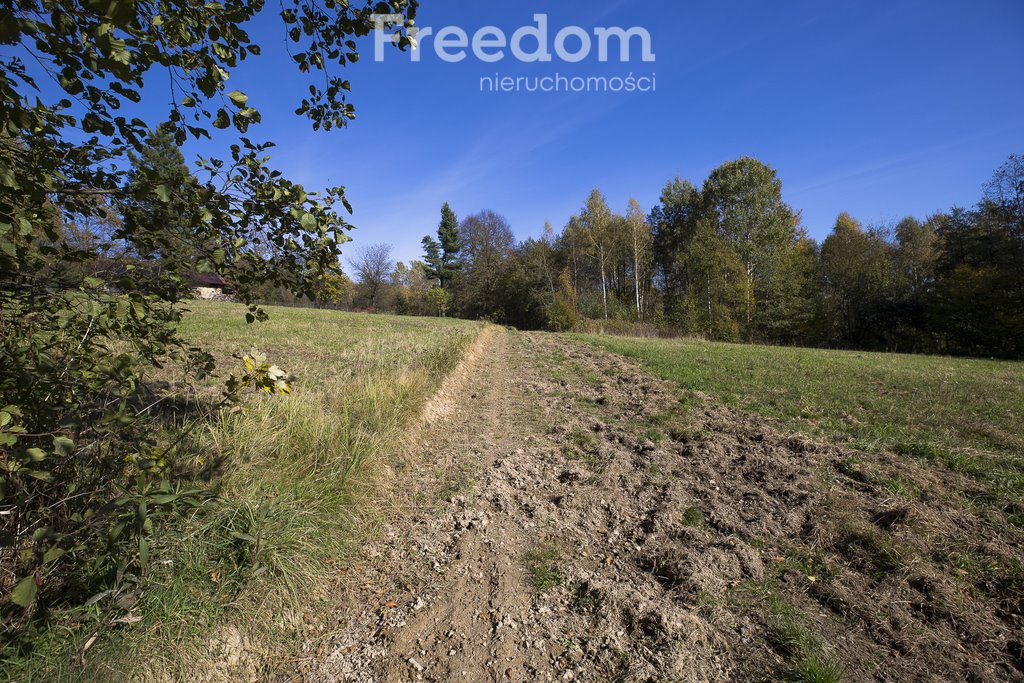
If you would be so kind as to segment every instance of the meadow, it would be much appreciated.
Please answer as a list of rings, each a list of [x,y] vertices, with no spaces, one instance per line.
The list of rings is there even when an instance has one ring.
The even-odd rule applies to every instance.
[[[586,335],[576,337],[603,349],[638,360],[647,370],[688,390],[702,392],[730,406],[778,420],[786,428],[863,450],[886,451],[934,460],[975,477],[998,495],[1024,496],[1024,363],[932,356],[721,343],[678,339],[651,339]]]

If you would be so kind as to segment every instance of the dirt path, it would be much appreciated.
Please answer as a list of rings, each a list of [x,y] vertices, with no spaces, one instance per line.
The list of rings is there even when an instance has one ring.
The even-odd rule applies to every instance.
[[[932,551],[938,547],[981,547],[986,557],[1012,561],[1013,544],[943,491],[970,489],[970,482],[894,458],[854,454],[779,432],[763,421],[734,413],[646,375],[630,362],[553,335],[494,332],[465,373],[451,381],[428,411],[433,419],[417,455],[425,476],[450,489],[433,505],[385,530],[381,543],[364,549],[337,626],[281,671],[282,681],[659,681],[768,680],[834,661],[846,680],[1021,680],[1020,607],[1012,593],[978,590]],[[916,495],[900,496],[886,482],[901,482]]]

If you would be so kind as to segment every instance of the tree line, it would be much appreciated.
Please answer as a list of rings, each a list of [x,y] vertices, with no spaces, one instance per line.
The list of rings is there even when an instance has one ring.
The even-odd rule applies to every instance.
[[[354,280],[343,275],[333,303],[354,309],[486,319],[526,329],[570,330],[590,319],[649,325],[664,332],[718,340],[1018,358],[1024,355],[1024,156],[1012,155],[985,184],[979,202],[972,208],[955,207],[920,219],[909,216],[894,224],[865,225],[846,212],[839,213],[831,232],[820,244],[809,236],[799,213],[783,200],[781,179],[770,166],[747,156],[714,168],[700,187],[677,177],[663,187],[658,204],[646,212],[632,199],[623,213],[614,211],[596,188],[559,232],[547,223],[539,237],[517,241],[506,218],[486,209],[459,219],[445,203],[436,236],[423,237],[424,259],[393,264],[389,245],[359,248],[350,262]]]

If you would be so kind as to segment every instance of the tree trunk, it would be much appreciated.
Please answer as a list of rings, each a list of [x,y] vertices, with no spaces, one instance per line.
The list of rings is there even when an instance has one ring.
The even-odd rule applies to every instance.
[[[641,301],[639,285],[639,247],[636,235],[634,234],[633,244],[634,266],[634,277],[637,318],[638,322],[642,322]]]
[[[712,301],[712,295],[711,278],[709,274],[707,277],[707,287],[708,319],[708,338],[713,339],[713,324]]]
[[[604,318],[607,320],[609,316],[608,311],[607,289],[606,276],[606,261],[605,257],[604,246],[602,245],[599,250],[599,254],[601,266],[602,290],[604,313]]]

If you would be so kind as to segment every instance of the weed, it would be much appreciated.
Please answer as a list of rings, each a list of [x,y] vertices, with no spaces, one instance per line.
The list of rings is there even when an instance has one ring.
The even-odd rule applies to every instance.
[[[788,679],[796,683],[839,683],[843,678],[843,669],[839,662],[833,658],[816,655],[810,655],[800,660]]]
[[[922,489],[912,481],[899,477],[895,477],[878,480],[880,485],[895,495],[905,498],[912,499],[920,499],[922,495]]]
[[[538,547],[527,553],[523,560],[524,565],[532,585],[540,592],[544,592],[562,585],[563,577],[559,570],[559,564],[561,560],[561,550],[557,545],[547,544]]]
[[[603,604],[602,594],[597,590],[593,589],[585,582],[579,582],[575,587],[573,594],[573,606],[580,611],[594,615],[599,613]]]
[[[790,603],[786,601],[776,592],[771,592],[769,599],[769,620],[773,638],[779,646],[785,650],[790,656],[800,657],[818,650],[820,646],[820,642],[817,636],[806,626],[801,611]]]
[[[846,457],[836,462],[836,469],[842,474],[850,478],[855,479],[860,481],[864,481],[866,477],[859,469],[863,464],[863,459],[852,457]]]
[[[655,443],[659,443],[665,439],[665,434],[659,429],[652,427],[643,432],[643,437]]]
[[[699,509],[695,507],[689,507],[684,512],[682,516],[682,522],[685,526],[695,528],[703,528],[706,523],[706,519],[704,513]]]
[[[569,441],[582,452],[587,453],[596,452],[598,448],[598,440],[592,433],[576,428],[569,433]]]

